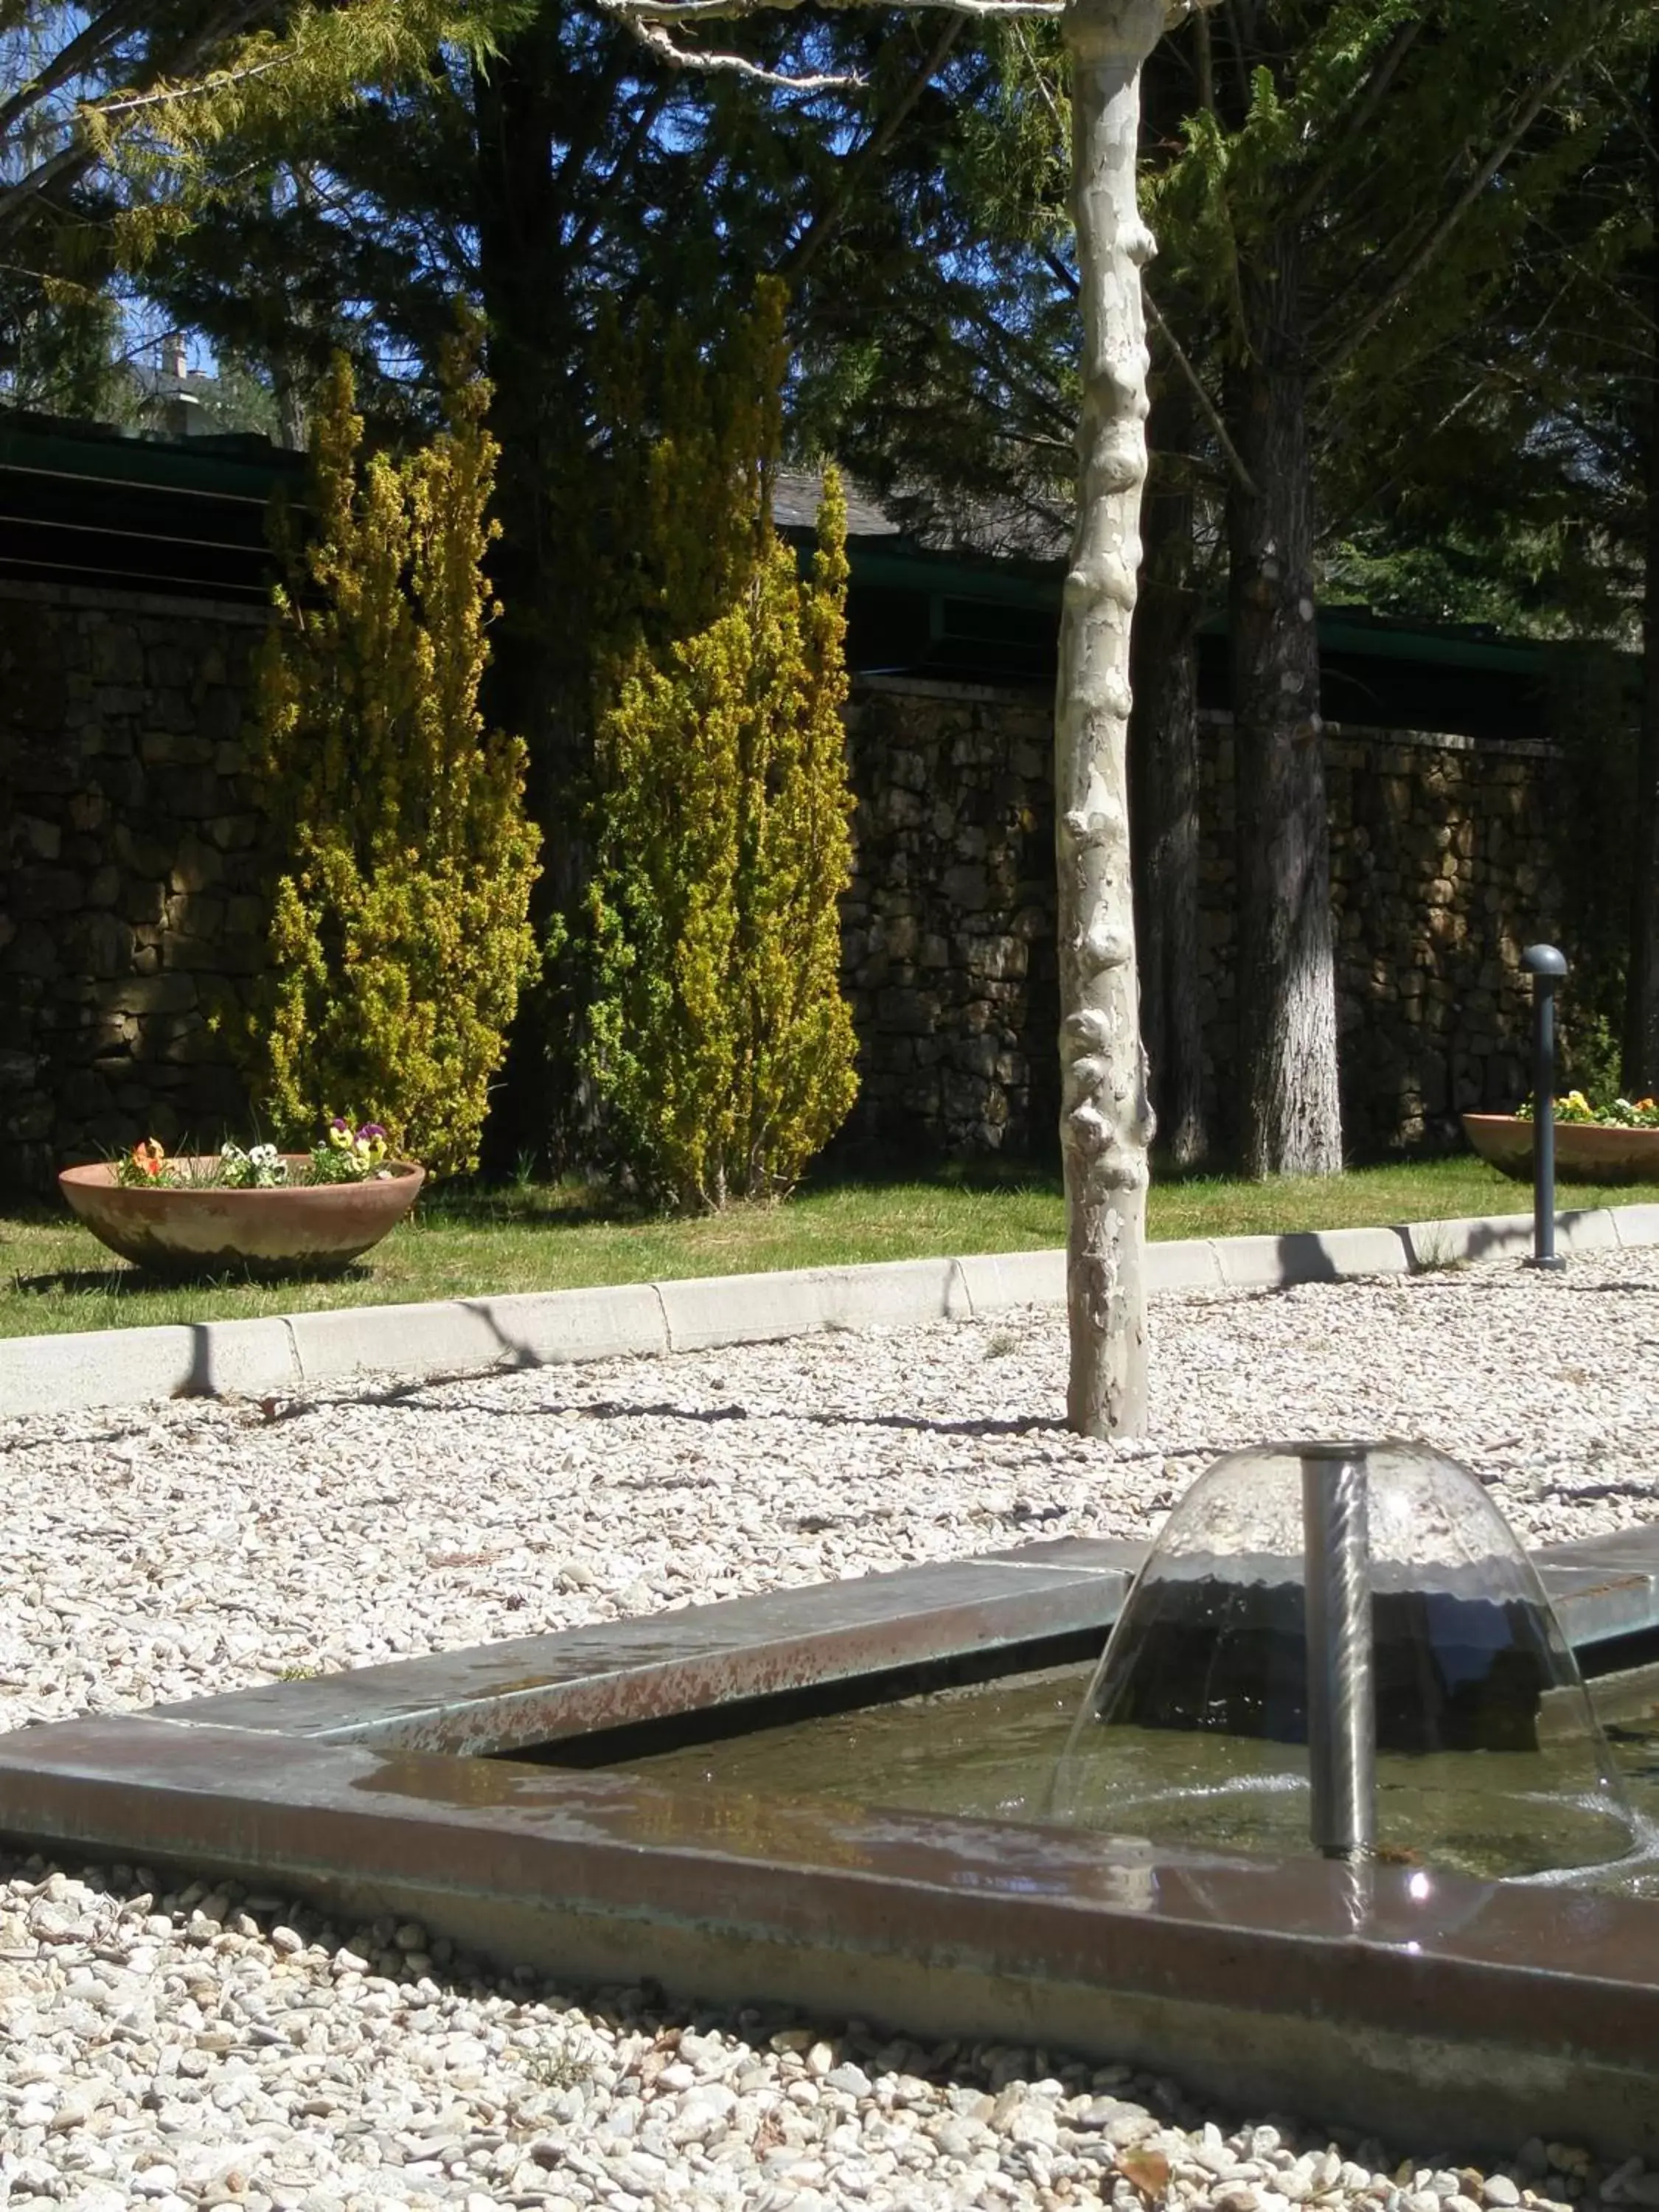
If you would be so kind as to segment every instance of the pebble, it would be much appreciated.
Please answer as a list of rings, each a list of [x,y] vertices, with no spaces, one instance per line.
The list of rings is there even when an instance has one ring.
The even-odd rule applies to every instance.
[[[282,1420],[231,1401],[0,1422],[0,1728],[149,1705],[656,1609],[1068,1536],[1147,1534],[1212,1454],[1285,1430],[1418,1436],[1472,1464],[1528,1542],[1599,1534],[1659,1514],[1650,1447],[1652,1298],[1601,1295],[1607,1285],[1659,1291],[1659,1255],[1580,1255],[1559,1279],[1506,1266],[1247,1297],[1200,1291],[1153,1302],[1150,1431],[1120,1445],[1081,1441],[1064,1431],[1065,1328],[1055,1311],[491,1376],[386,1394],[368,1383],[285,1406]],[[412,1921],[333,1922],[295,1899],[130,1869],[97,1872],[0,1858],[0,2202],[15,2212],[347,2212],[526,2205],[561,2212],[1040,2212],[1064,2204],[1143,2205],[1120,2160],[1166,2156],[1170,2212],[1498,2212],[1600,2203],[1659,2208],[1659,2172],[1632,2160],[1608,2174],[1581,2145],[1529,2138],[1495,2172],[1449,2168],[1281,2118],[1204,2112],[1170,2081],[1006,2045],[932,2045],[848,2023],[666,2007],[637,1987],[586,1996],[484,1971]]]

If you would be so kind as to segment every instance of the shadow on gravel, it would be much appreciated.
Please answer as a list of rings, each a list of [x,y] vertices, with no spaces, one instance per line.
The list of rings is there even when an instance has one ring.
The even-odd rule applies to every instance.
[[[1060,1418],[932,1419],[923,1416],[894,1413],[859,1414],[802,1411],[788,1407],[765,1408],[758,1413],[740,1406],[704,1409],[683,1407],[666,1403],[634,1405],[621,1401],[604,1401],[592,1406],[543,1407],[538,1412],[572,1413],[591,1419],[664,1419],[708,1422],[752,1419],[786,1419],[827,1427],[873,1427],[975,1437],[1015,1436],[1038,1431],[1066,1431],[1066,1423]]]
[[[707,1425],[756,1419],[792,1419],[826,1427],[880,1428],[968,1437],[1014,1437],[1038,1431],[1069,1433],[1062,1417],[940,1419],[900,1413],[860,1414],[802,1411],[785,1407],[757,1410],[737,1405],[696,1408],[663,1401],[645,1404],[611,1400],[586,1405],[551,1402],[529,1407],[493,1405],[469,1399],[432,1404],[424,1398],[443,1378],[431,1378],[370,1393],[350,1393],[330,1399],[305,1396],[262,1401],[261,1413],[264,1421],[293,1420],[335,1403],[443,1414],[483,1414],[495,1419],[572,1418],[585,1420],[664,1419]]]

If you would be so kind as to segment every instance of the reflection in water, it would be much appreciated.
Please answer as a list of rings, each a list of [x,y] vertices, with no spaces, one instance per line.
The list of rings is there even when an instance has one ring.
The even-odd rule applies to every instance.
[[[1377,1760],[1378,1856],[1384,1863],[1436,1865],[1486,1879],[1565,1867],[1583,1868],[1623,1858],[1632,1846],[1632,1820],[1620,1792],[1601,1783],[1585,1790],[1582,1744],[1525,1752],[1380,1753]],[[1164,1846],[1237,1848],[1282,1857],[1309,1852],[1309,1798],[1306,1771],[1281,1743],[1208,1731],[1180,1733],[1119,1725],[1095,1729],[1083,1752],[1066,1758],[1048,1816],[1064,1823],[1146,1836]]]
[[[619,1761],[617,1769],[678,1788],[703,1784],[774,1798],[831,1798],[970,1817],[1036,1819],[1092,1668],[1072,1666],[812,1718]]]
[[[832,1799],[939,1814],[1028,1821],[1052,1820],[1051,1784],[1095,1669],[1079,1666],[927,1695],[622,1761],[617,1768],[677,1789],[732,1790],[769,1801]],[[1307,1851],[1307,1785],[1287,1746],[1257,1742],[1251,1771],[1220,1765],[1227,1752],[1218,1738],[1134,1730],[1127,1760],[1139,1798],[1121,1806],[1109,1829],[1117,1837],[1150,1839],[1146,1865],[1112,1869],[1126,1905],[1148,1905],[1158,1846],[1298,1854]],[[1470,1754],[1398,1754],[1382,1759],[1383,1863],[1488,1872],[1504,1856],[1510,1873],[1524,1872],[1563,1847],[1559,1832],[1547,1850],[1538,1843],[1547,1820],[1559,1816],[1583,1858],[1563,1880],[1584,1881],[1584,1862],[1616,1861],[1600,1883],[1659,1895],[1659,1855],[1648,1888],[1642,1860],[1626,1859],[1630,1830],[1591,1804],[1553,1803],[1548,1781],[1523,1754],[1492,1754],[1474,1762],[1480,1802],[1470,1806],[1461,1849],[1416,1850],[1395,1840],[1402,1828],[1423,1826],[1454,1775],[1460,1790],[1471,1786]],[[1619,1731],[1613,1753],[1629,1777],[1629,1818],[1639,1839],[1659,1833],[1659,1739]]]

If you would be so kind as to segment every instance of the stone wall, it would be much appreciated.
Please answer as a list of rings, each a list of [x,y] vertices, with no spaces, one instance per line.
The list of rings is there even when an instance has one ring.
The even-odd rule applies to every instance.
[[[1050,702],[1030,693],[908,680],[876,681],[859,685],[847,716],[855,796],[856,879],[844,908],[844,975],[860,1040],[860,1092],[843,1140],[856,1147],[958,1155],[1029,1148],[1057,1126],[1059,1103]]]
[[[1469,1109],[1510,1110],[1527,1091],[1532,998],[1518,956],[1528,943],[1567,940],[1557,826],[1568,817],[1561,788],[1566,763],[1557,749],[1534,740],[1496,741],[1331,726],[1326,740],[1345,1142],[1360,1155],[1454,1136],[1456,1114]],[[1204,730],[1203,942],[1206,957],[1206,1040],[1221,1140],[1233,1133],[1227,1107],[1236,1056],[1233,984],[1233,746],[1226,718],[1215,717]]]
[[[263,842],[241,740],[252,654],[264,617],[257,611],[198,601],[0,581],[0,1179],[41,1186],[66,1159],[100,1156],[145,1133],[211,1146],[246,1117],[225,1032],[261,960]],[[895,1153],[1053,1152],[1058,1104],[1049,701],[1034,692],[874,678],[860,684],[848,714],[858,876],[845,909],[846,976],[860,1040],[861,1091],[846,1141]],[[1561,759],[1547,746],[1346,730],[1328,737],[1346,1133],[1356,1152],[1449,1133],[1457,1109],[1512,1103],[1522,1090],[1529,998],[1516,964],[1520,945],[1563,927],[1554,824],[1565,819]],[[1202,1011],[1216,1127],[1224,1140],[1233,1076],[1231,745],[1224,717],[1205,726]]]
[[[261,823],[253,809],[241,739],[252,652],[264,623],[262,613],[207,602],[0,581],[0,1133],[6,1182],[40,1185],[66,1159],[100,1156],[149,1131],[170,1146],[186,1136],[212,1147],[246,1112],[221,1026],[260,963],[263,905],[256,892]]]
[[[848,908],[847,969],[861,1043],[862,1091],[849,1135],[873,1147],[1052,1152],[1057,1116],[1049,702],[1040,696],[891,679],[863,684],[848,717],[858,808],[858,878]],[[1549,745],[1331,727],[1327,738],[1346,1142],[1358,1155],[1451,1135],[1457,1110],[1512,1105],[1523,1091],[1531,994],[1517,967],[1522,944],[1562,935],[1563,906],[1556,825],[1564,819],[1561,757]],[[1237,1056],[1233,987],[1233,763],[1228,718],[1206,716],[1202,731],[1201,1006],[1213,1130],[1227,1140]]]

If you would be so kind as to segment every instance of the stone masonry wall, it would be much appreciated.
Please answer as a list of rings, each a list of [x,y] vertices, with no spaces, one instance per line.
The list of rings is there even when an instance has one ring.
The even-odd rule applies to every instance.
[[[42,1188],[64,1161],[102,1156],[145,1133],[213,1146],[246,1117],[222,1018],[240,1006],[261,960],[264,829],[256,811],[241,737],[260,611],[213,603],[0,581],[0,1181]],[[862,1087],[846,1140],[892,1153],[1053,1152],[1058,1097],[1049,702],[1031,692],[873,678],[858,685],[848,714],[858,874],[845,908],[845,975],[860,1036]],[[1334,729],[1328,737],[1347,1138],[1356,1152],[1449,1133],[1456,1109],[1512,1104],[1523,1089],[1529,996],[1516,963],[1521,945],[1561,929],[1562,896],[1553,825],[1566,818],[1561,759],[1547,746]],[[1201,999],[1216,1129],[1224,1141],[1233,1072],[1231,744],[1224,717],[1206,723]]]
[[[1453,1136],[1457,1114],[1472,1109],[1510,1110],[1528,1090],[1532,993],[1518,959],[1526,944],[1567,939],[1557,826],[1567,819],[1563,755],[1537,740],[1494,741],[1329,726],[1326,744],[1344,1133],[1349,1151],[1365,1154]],[[1233,974],[1233,745],[1225,717],[1214,717],[1205,730],[1202,941],[1206,957],[1206,1040],[1223,1142],[1233,1133],[1227,1107],[1235,1059]]]
[[[843,909],[843,973],[860,1042],[860,1092],[843,1140],[855,1146],[955,1155],[1026,1149],[1057,1126],[1059,1100],[1050,702],[1030,693],[896,679],[859,684],[848,711],[850,756],[855,797],[855,880]]]
[[[1053,1150],[1057,1109],[1049,702],[1042,696],[890,679],[861,684],[848,718],[858,811],[858,877],[847,911],[847,975],[860,1036],[863,1087],[850,1134],[867,1144],[963,1152]],[[1332,727],[1327,734],[1346,1139],[1358,1155],[1452,1133],[1455,1112],[1473,1107],[1510,1108],[1524,1091],[1531,993],[1517,966],[1522,945],[1561,935],[1563,902],[1554,825],[1565,819],[1562,757],[1549,745]],[[1228,718],[1212,715],[1203,724],[1200,1000],[1214,1133],[1226,1142],[1237,1054],[1233,987],[1233,760]]]
[[[137,594],[0,581],[0,1171],[8,1183],[40,1185],[66,1160],[100,1157],[149,1132],[171,1146],[185,1135],[210,1147],[246,1114],[217,1017],[234,1006],[262,957],[263,901],[256,895],[262,824],[253,811],[241,739],[252,653],[264,621],[258,611]]]

